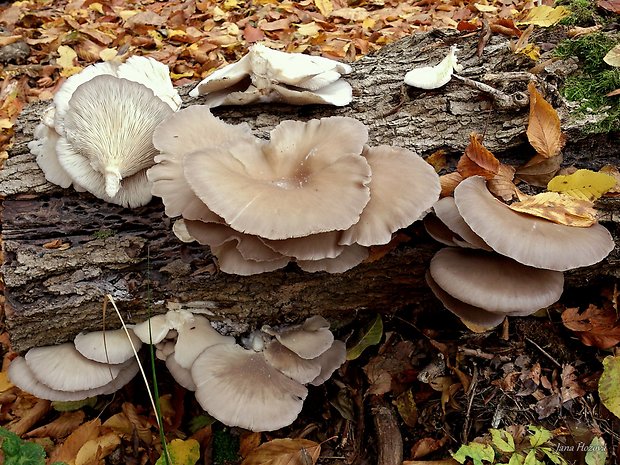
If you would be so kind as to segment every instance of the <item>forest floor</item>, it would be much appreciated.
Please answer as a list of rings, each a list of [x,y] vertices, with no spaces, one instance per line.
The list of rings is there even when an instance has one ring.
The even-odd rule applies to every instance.
[[[400,463],[433,465],[458,463],[450,455],[460,449],[474,463],[564,463],[604,464],[604,443],[608,463],[620,463],[620,420],[603,406],[597,393],[603,358],[620,343],[620,328],[608,319],[574,332],[563,316],[569,306],[590,311],[591,321],[618,313],[618,283],[600,281],[578,295],[568,289],[562,301],[533,317],[511,319],[491,332],[473,333],[447,312],[408,310],[381,320],[361,321],[336,333],[338,338],[348,338],[349,349],[360,335],[375,336],[374,344],[346,364],[323,386],[311,389],[301,414],[291,426],[271,433],[253,433],[219,424],[202,412],[193,395],[171,380],[164,366],[156,365],[166,440],[196,438],[201,452],[199,464],[247,463],[302,464],[321,463],[396,465]],[[92,63],[136,54],[150,56],[168,65],[175,86],[198,81],[216,68],[241,58],[252,43],[260,41],[280,50],[313,54],[350,62],[417,31],[444,28],[511,34],[534,9],[534,2],[517,0],[484,1],[310,0],[295,1],[193,0],[29,0],[0,4],[0,128],[0,163],[7,157],[18,112],[36,100],[49,100],[65,79]],[[55,461],[84,464],[154,464],[162,453],[159,429],[141,379],[137,378],[113,396],[70,405],[37,399],[11,385],[5,374],[12,357],[8,335],[0,326],[0,354],[4,355],[0,384],[0,425],[29,441],[24,443],[0,432],[0,438],[24,456],[35,453],[29,445],[37,444]],[[599,15],[619,14],[619,2],[602,0],[595,5],[586,1],[572,1],[573,17],[581,6]],[[277,438],[293,438],[289,449],[268,452],[263,458],[256,458],[256,447]],[[548,12],[539,14],[539,25],[555,21]],[[176,458],[174,464],[194,464],[193,458]],[[16,463],[43,464],[43,459],[34,459]],[[403,458],[399,454],[399,437],[402,441]]]

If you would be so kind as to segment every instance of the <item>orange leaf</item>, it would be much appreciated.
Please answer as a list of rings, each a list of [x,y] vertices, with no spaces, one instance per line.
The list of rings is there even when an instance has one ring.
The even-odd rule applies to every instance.
[[[617,345],[620,341],[620,323],[617,315],[614,309],[610,307],[599,308],[591,304],[583,313],[579,313],[579,308],[568,308],[562,314],[562,320],[564,325],[569,329],[576,332],[579,337],[584,344],[590,346],[594,346],[603,349],[607,349]]]
[[[490,192],[491,192],[496,196],[501,198],[505,201],[509,201],[517,196],[518,189],[513,181],[515,173],[515,168],[509,165],[501,164],[500,165],[498,172],[493,178],[488,181],[487,186]]]
[[[550,158],[559,154],[565,143],[565,137],[561,131],[561,128],[559,116],[555,109],[547,102],[537,90],[533,82],[529,82],[528,87],[530,95],[530,111],[527,132],[527,136],[530,143],[536,150],[538,154],[546,158]]]
[[[432,154],[425,158],[425,161],[430,164],[434,168],[436,172],[439,172],[447,166],[446,154],[446,150],[439,149],[432,153]]]
[[[320,452],[321,447],[318,443],[305,439],[287,439],[276,439],[263,444],[250,453],[243,461],[241,465],[313,465],[317,462]]]
[[[465,155],[484,170],[494,175],[498,173],[499,169],[500,163],[492,153],[481,144],[481,136],[475,133],[470,133],[470,142],[465,151]]]
[[[45,425],[31,431],[26,435],[29,437],[49,437],[57,439],[65,437],[76,429],[84,420],[85,414],[83,410],[79,410],[74,412],[68,412],[64,413],[57,419]]]
[[[464,178],[459,172],[453,172],[440,176],[441,193],[439,197],[444,197],[452,195],[453,191]]]
[[[49,460],[50,463],[57,462],[73,462],[82,446],[87,442],[98,437],[100,432],[101,422],[99,419],[95,419],[83,424],[67,437],[64,443],[58,446],[52,453]]]

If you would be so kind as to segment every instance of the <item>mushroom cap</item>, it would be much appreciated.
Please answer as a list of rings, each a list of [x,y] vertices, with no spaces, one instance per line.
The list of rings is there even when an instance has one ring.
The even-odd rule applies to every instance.
[[[137,373],[139,369],[138,363],[134,361],[126,366],[119,372],[117,377],[109,383],[98,388],[74,391],[63,391],[55,390],[37,380],[33,372],[29,367],[24,357],[18,357],[11,361],[8,372],[9,378],[11,382],[23,390],[39,398],[54,401],[76,401],[99,395],[105,395],[110,394],[118,390],[130,381]]]
[[[174,351],[174,359],[180,366],[186,369],[190,369],[195,360],[200,353],[208,347],[217,344],[235,344],[235,337],[224,336],[217,332],[211,325],[208,319],[199,315],[195,315],[193,320],[186,322],[177,329],[178,333],[177,340]]]
[[[369,248],[354,244],[349,246],[345,246],[344,250],[340,254],[334,258],[327,258],[316,260],[297,260],[296,263],[303,271],[310,272],[319,272],[323,271],[331,273],[342,273],[362,263],[369,255]]]
[[[551,270],[562,271],[594,264],[605,258],[616,246],[608,230],[599,224],[586,228],[572,227],[554,223],[543,219],[515,212],[498,200],[488,191],[484,178],[477,176],[465,179],[454,190],[454,198],[460,214],[472,230],[497,252],[529,266]]]
[[[434,66],[427,66],[414,69],[406,73],[404,80],[405,84],[415,87],[425,89],[433,89],[441,87],[449,82],[454,70],[459,71],[462,69],[461,65],[458,65],[456,55],[457,47],[453,45],[444,59],[438,64]]]
[[[297,105],[320,104],[328,104],[336,106],[345,106],[352,102],[352,86],[342,78],[332,83],[316,90],[305,90],[293,89],[280,85],[274,85],[271,92],[268,95],[268,101],[282,102]],[[258,101],[264,102],[265,100],[259,90],[253,91],[261,96]]]
[[[484,309],[467,304],[453,297],[442,289],[432,278],[427,270],[426,277],[427,283],[435,296],[439,299],[446,309],[450,311],[463,321],[464,324],[477,332],[481,329],[485,330],[493,328],[500,324],[506,317],[506,313],[494,313]]]
[[[137,352],[142,344],[141,340],[135,335],[131,329],[128,329],[130,340],[123,328],[115,330],[98,331],[87,333],[82,332],[75,337],[74,342],[76,350],[88,359],[102,363],[118,364],[126,361],[134,356],[133,347]]]
[[[156,126],[173,110],[153,94],[151,90],[137,83],[107,75],[98,76],[83,84],[74,92],[69,104],[70,109],[64,117],[64,131],[56,146],[59,163],[75,181],[97,196],[113,203],[131,207],[143,205],[150,200],[150,185],[146,178],[145,170],[153,164],[156,151],[151,141]]]
[[[267,363],[263,354],[245,349],[235,344],[220,344],[209,347],[201,353],[192,366],[192,377],[197,386],[196,397],[200,405],[212,416],[229,426],[237,426],[254,431],[271,431],[287,426],[295,420],[302,408],[304,399],[307,395],[307,389],[301,384],[284,375]]]
[[[131,364],[132,360],[115,365],[96,362],[86,358],[77,351],[72,343],[65,343],[59,345],[29,349],[24,358],[37,380],[53,389],[63,391],[82,391],[101,387],[109,383],[117,377],[122,369]]]
[[[191,373],[191,369],[183,367],[176,362],[174,354],[172,356],[168,356],[165,361],[166,366],[176,382],[186,389],[190,391],[196,391],[196,385],[193,380]]]
[[[156,315],[144,321],[133,326],[132,330],[137,337],[145,344],[158,344],[166,337],[170,329],[172,328],[165,313],[160,315]]]
[[[321,366],[317,359],[308,360],[300,357],[277,341],[276,339],[268,343],[263,352],[266,361],[273,367],[285,375],[302,384],[306,384],[315,379],[321,374]]]
[[[235,230],[269,239],[285,239],[347,228],[357,222],[370,197],[367,185],[370,178],[370,166],[360,154],[367,136],[367,129],[363,124],[351,118],[333,117],[306,122],[284,121],[271,132],[271,142],[266,145],[244,141],[188,154],[184,160],[185,176],[192,189],[211,210],[223,218]],[[265,217],[271,218],[267,223]]]
[[[423,222],[426,231],[433,239],[442,244],[449,246],[455,246],[459,245],[455,242],[459,239],[455,233],[451,230],[433,213],[430,213],[424,217]]]
[[[275,336],[280,343],[300,357],[304,359],[314,359],[323,353],[331,347],[334,341],[334,337],[331,331],[326,327],[307,326],[308,329],[303,325],[285,329],[282,331],[274,331],[268,327],[264,327],[263,331]]]
[[[322,384],[330,378],[334,371],[338,369],[346,360],[346,346],[344,342],[337,340],[336,339],[330,348],[318,357],[312,360],[320,365],[321,369],[319,375],[310,382],[311,385],[317,386]]]
[[[329,232],[314,234],[305,237],[277,240],[260,239],[264,244],[280,254],[302,260],[318,260],[326,258],[335,258],[343,252],[345,246],[338,244],[342,234],[342,231],[329,231]]]
[[[194,242],[195,238],[190,235],[188,229],[187,231],[187,226],[184,219],[177,219],[173,224],[172,230],[174,234],[177,238],[183,242],[188,243]]]
[[[450,229],[454,233],[462,239],[454,238],[454,241],[457,245],[468,248],[483,249],[491,252],[493,250],[469,227],[460,214],[453,197],[444,197],[436,202],[432,207],[438,219]]]
[[[387,244],[391,239],[392,234],[399,229],[408,226],[422,217],[427,210],[431,208],[438,198],[441,190],[439,178],[433,167],[413,152],[404,148],[383,145],[376,147],[366,147],[363,154],[371,168],[372,176],[370,184],[370,200],[364,209],[359,221],[343,233],[340,243],[347,245],[355,243],[366,246]]]
[[[248,79],[251,72],[251,58],[249,54],[245,54],[241,59],[234,63],[229,64],[215,71],[199,82],[197,86],[189,92],[190,97],[197,97],[201,95],[219,91],[232,87],[239,83],[244,79]]]
[[[228,124],[213,115],[206,105],[195,105],[172,114],[157,126],[153,135],[153,144],[162,153],[155,157],[156,164],[147,171],[148,179],[153,183],[152,190],[153,195],[161,197],[164,203],[166,214],[172,217],[180,215],[187,219],[214,222],[223,222],[221,218],[212,212],[208,208],[194,193],[185,179],[183,168],[183,157],[187,154],[204,148],[228,143],[242,139],[247,140],[254,140],[250,127],[245,123],[237,125]]]
[[[273,271],[285,267],[290,261],[290,257],[283,257],[272,260],[267,260],[259,261],[244,258],[238,248],[236,241],[229,241],[220,246],[211,247],[211,251],[218,260],[218,266],[220,270],[226,273],[245,276]]]
[[[453,297],[463,302],[495,313],[512,314],[531,314],[556,302],[562,294],[564,281],[563,274],[559,272],[528,267],[504,256],[466,249],[460,249],[447,247],[437,252],[430,262],[430,275],[436,284]]]

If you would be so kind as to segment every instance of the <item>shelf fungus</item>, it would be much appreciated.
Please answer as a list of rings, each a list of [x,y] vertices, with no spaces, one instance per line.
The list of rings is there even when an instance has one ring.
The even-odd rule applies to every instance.
[[[206,95],[205,104],[210,107],[225,105],[240,105],[269,102],[282,102],[295,105],[318,104],[328,104],[338,106],[348,105],[352,99],[352,88],[340,75],[352,72],[349,65],[325,58],[296,53],[287,53],[271,49],[261,44],[251,46],[248,53],[237,62],[228,65],[214,72],[201,81],[189,94],[193,97]]]
[[[181,99],[171,83],[167,66],[150,58],[134,56],[122,64],[100,63],[88,67],[67,79],[54,96],[53,104],[45,110],[41,122],[34,131],[34,140],[29,143],[29,149],[37,158],[37,162],[43,171],[47,180],[64,188],[73,185],[77,191],[87,191],[106,201],[128,207],[136,207],[148,203],[151,198],[151,187],[146,177],[146,169],[153,165],[156,151],[152,143],[153,130],[162,120],[181,106]]]
[[[175,228],[185,242],[192,239],[210,247],[223,272],[246,275],[272,271],[295,261],[303,270],[341,273],[361,263],[368,255],[368,246],[388,244],[394,232],[420,219],[439,197],[440,188],[438,177],[431,166],[414,153],[403,148],[386,146],[372,147],[365,146],[368,136],[367,128],[359,121],[346,117],[333,117],[305,122],[284,121],[271,131],[269,142],[255,138],[247,125],[230,126],[212,115],[205,105],[182,110],[167,118],[154,132],[154,145],[161,153],[155,157],[156,164],[146,173],[153,186],[153,194],[162,197],[168,216],[181,216],[183,222]]]
[[[404,81],[407,85],[423,89],[435,89],[446,85],[450,80],[454,71],[461,72],[462,66],[457,63],[456,51],[458,50],[456,46],[452,46],[449,51],[448,55],[438,64],[434,66],[426,66],[414,69],[406,73]]]
[[[522,316],[529,315],[558,301],[563,291],[563,271],[594,264],[604,259],[613,249],[615,244],[608,230],[598,224],[587,227],[568,226],[514,211],[490,194],[483,177],[475,176],[461,181],[454,191],[454,196],[441,199],[433,206],[434,213],[424,218],[425,227],[431,236],[445,245],[453,246],[439,251],[433,258],[426,278],[430,288],[447,309],[453,312],[471,329],[480,331],[496,327],[507,316]]]
[[[124,330],[107,331],[104,339],[102,332],[78,335],[76,342],[31,349],[22,357],[18,357],[11,362],[8,373],[11,382],[20,388],[40,398],[55,401],[73,401],[101,395],[110,394],[118,390],[126,384],[137,374],[139,367],[135,359],[133,350]],[[139,348],[139,342],[129,329],[128,331],[136,348]]]

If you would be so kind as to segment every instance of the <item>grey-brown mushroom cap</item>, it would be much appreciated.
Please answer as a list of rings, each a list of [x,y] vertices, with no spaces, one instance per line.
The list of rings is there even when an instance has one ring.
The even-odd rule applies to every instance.
[[[332,333],[328,328],[324,327],[314,330],[306,330],[303,325],[273,333],[278,341],[287,348],[303,359],[315,359],[331,347],[334,341],[334,337]]]
[[[211,212],[208,208],[194,193],[185,179],[183,167],[183,159],[186,154],[216,145],[225,144],[242,139],[254,140],[250,127],[245,123],[237,125],[228,124],[213,115],[205,105],[194,105],[170,115],[156,127],[153,136],[153,144],[161,153],[155,157],[156,164],[147,171],[148,179],[153,183],[152,190],[153,195],[161,197],[165,206],[166,215],[173,217],[180,215],[187,219],[215,222],[223,222],[222,218]]]
[[[426,276],[427,283],[435,296],[439,299],[446,309],[454,314],[468,326],[472,325],[481,329],[490,329],[495,327],[502,323],[506,316],[504,313],[494,313],[484,309],[467,304],[453,297],[443,290],[432,278],[428,270]]]
[[[208,348],[197,358],[192,368],[192,376],[197,387],[196,397],[200,405],[212,416],[229,426],[237,426],[254,431],[272,431],[289,425],[296,419],[303,406],[303,402],[307,395],[307,389],[301,384],[284,375],[267,363],[263,354],[245,349],[235,344],[219,344]]]
[[[290,257],[283,257],[272,260],[257,261],[244,258],[238,249],[236,241],[229,241],[220,246],[211,247],[211,251],[218,261],[218,268],[225,273],[246,276],[274,271],[286,267],[290,260]]]
[[[342,231],[329,231],[331,232],[320,233],[298,238],[279,240],[260,239],[264,244],[276,252],[280,254],[300,260],[318,260],[335,258],[343,252],[345,247],[339,244],[342,233]]]
[[[458,238],[456,234],[452,231],[433,213],[429,213],[424,217],[423,222],[426,231],[433,239],[442,244],[449,246],[458,246],[457,242]]]
[[[598,224],[585,228],[572,227],[553,223],[543,219],[515,212],[498,200],[488,191],[484,178],[476,176],[462,181],[454,190],[454,199],[461,215],[472,230],[497,252],[529,266],[551,270],[562,271],[594,264],[604,259],[616,246],[609,230]]]
[[[193,319],[185,323],[177,328],[178,334],[174,352],[174,359],[180,366],[186,369],[190,369],[195,360],[202,351],[211,346],[217,344],[235,344],[235,337],[224,336],[217,332],[211,325],[208,319],[202,316],[195,315]]]
[[[82,332],[77,335],[74,340],[75,348],[85,357],[91,360],[103,363],[117,364],[122,363],[133,357],[134,353],[133,348],[137,351],[141,348],[142,342],[133,332],[130,328],[128,328],[129,338],[123,328],[119,329],[104,331],[97,331],[86,333]]]
[[[331,347],[313,361],[319,364],[321,368],[319,375],[310,382],[311,385],[317,386],[322,384],[329,379],[332,375],[346,360],[346,346],[343,341],[335,340]]]
[[[156,126],[172,111],[170,107],[155,96],[151,90],[140,84],[108,75],[101,75],[94,78],[78,87],[69,101],[69,109],[64,118],[64,128],[56,145],[59,162],[75,182],[85,187],[88,191],[105,200],[126,206],[138,206],[138,202],[119,198],[119,191],[126,187],[120,182],[142,172],[144,188],[150,199],[150,186],[143,172],[154,163],[154,157],[157,152],[152,143],[152,136]]]
[[[32,371],[28,366],[24,357],[18,357],[11,362],[8,372],[8,375],[11,382],[23,390],[39,398],[54,401],[76,401],[99,395],[105,395],[110,394],[118,390],[128,383],[137,374],[139,367],[138,362],[133,362],[127,365],[121,370],[116,378],[109,383],[98,388],[75,391],[61,391],[53,389],[37,380]]]
[[[327,258],[315,260],[297,260],[296,263],[303,271],[315,273],[323,271],[336,274],[345,272],[362,263],[369,255],[369,248],[354,244],[349,246],[345,246],[342,252],[337,256],[333,258]]]
[[[439,178],[433,167],[413,152],[403,148],[383,145],[376,147],[366,147],[363,154],[371,168],[370,199],[357,223],[343,233],[340,243],[346,245],[357,243],[364,246],[381,245],[389,242],[394,232],[415,222],[438,200],[441,188]]]
[[[276,340],[271,340],[266,346],[263,352],[266,361],[273,367],[285,375],[302,384],[306,384],[315,379],[321,374],[321,364],[315,359],[309,360],[301,358],[292,351],[281,344]]]
[[[430,262],[430,275],[437,285],[453,297],[468,304],[496,313],[532,313],[557,301],[562,294],[564,281],[563,273],[554,271],[529,267],[503,256],[475,250],[452,248],[448,247],[437,252]]]
[[[468,248],[480,249],[490,251],[493,249],[484,242],[484,240],[473,231],[462,218],[456,205],[453,197],[444,197],[436,202],[432,207],[438,219],[463,240],[462,241],[454,237],[454,241],[457,245]]]
[[[367,136],[367,129],[363,124],[351,118],[333,117],[305,122],[283,121],[272,131],[270,144],[265,145],[243,141],[225,146],[212,147],[207,153],[193,152],[185,156],[185,176],[192,189],[211,210],[222,217],[235,230],[269,239],[285,239],[329,231],[346,229],[357,221],[370,196],[367,184],[370,179],[370,167],[364,158],[359,155]]]

